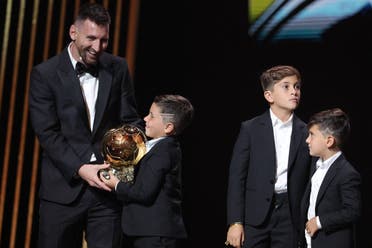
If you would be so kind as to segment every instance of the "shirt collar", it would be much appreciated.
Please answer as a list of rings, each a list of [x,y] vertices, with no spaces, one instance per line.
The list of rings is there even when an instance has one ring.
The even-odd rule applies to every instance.
[[[72,63],[74,69],[76,66],[77,62],[73,57],[71,51],[71,46],[72,42],[71,41],[69,45],[68,46],[68,50],[67,48],[69,56]]]
[[[157,143],[161,140],[165,138],[166,137],[160,137],[158,138],[152,139],[146,142],[146,152],[147,152]]]
[[[292,125],[293,121],[293,112],[290,116],[286,122],[282,122],[272,111],[270,108],[270,115],[272,122],[273,127],[275,127],[277,125],[285,126]]]
[[[321,160],[323,159],[319,158],[316,163],[316,168],[319,169],[317,168],[325,169],[329,168],[337,158],[341,155],[341,151],[338,151],[338,152],[334,154],[334,155],[327,159],[327,160],[323,161]]]

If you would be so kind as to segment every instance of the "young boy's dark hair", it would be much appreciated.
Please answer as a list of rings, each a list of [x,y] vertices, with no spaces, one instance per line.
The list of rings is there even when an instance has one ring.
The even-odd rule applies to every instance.
[[[173,95],[167,94],[169,95],[159,95],[155,97],[153,102],[159,107],[162,113],[163,120],[166,122],[170,122],[174,124],[174,131],[173,135],[179,135],[191,122],[193,118],[194,110],[189,100],[184,97],[180,95]]]
[[[347,140],[349,136],[351,128],[350,127],[350,122],[349,118],[346,113],[339,108],[334,108],[319,112],[313,115],[310,119],[307,126],[310,128],[314,125],[318,125],[319,130],[325,135],[332,135],[335,139],[335,145],[341,150]]]

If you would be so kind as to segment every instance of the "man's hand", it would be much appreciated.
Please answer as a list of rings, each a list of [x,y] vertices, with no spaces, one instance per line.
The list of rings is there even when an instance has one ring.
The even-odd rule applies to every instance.
[[[103,164],[85,164],[81,166],[78,172],[79,176],[89,184],[90,186],[98,188],[103,190],[110,191],[111,191],[111,188],[109,187],[100,179],[98,174],[101,169],[105,169],[109,167],[110,165],[105,163]]]

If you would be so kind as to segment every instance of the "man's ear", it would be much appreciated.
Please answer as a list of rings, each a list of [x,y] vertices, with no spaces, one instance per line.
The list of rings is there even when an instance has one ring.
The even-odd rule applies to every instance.
[[[74,41],[77,39],[77,28],[74,24],[70,26],[69,33],[71,40]]]

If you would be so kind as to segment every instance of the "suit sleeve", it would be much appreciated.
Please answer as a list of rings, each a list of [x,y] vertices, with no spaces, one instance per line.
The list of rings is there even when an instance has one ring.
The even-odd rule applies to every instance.
[[[227,196],[227,224],[238,222],[244,223],[245,199],[245,190],[246,180],[250,156],[250,142],[248,129],[247,123],[242,123],[237,139],[235,143],[229,169],[229,174]]]
[[[42,73],[38,69],[34,68],[31,74],[30,92],[29,99],[29,107],[31,122],[35,132],[42,147],[47,154],[48,158],[52,160],[53,164],[60,170],[68,182],[72,179],[74,174],[83,163],[79,157],[71,147],[61,132],[61,124],[58,117],[56,102],[56,94],[48,84],[46,76]]]

